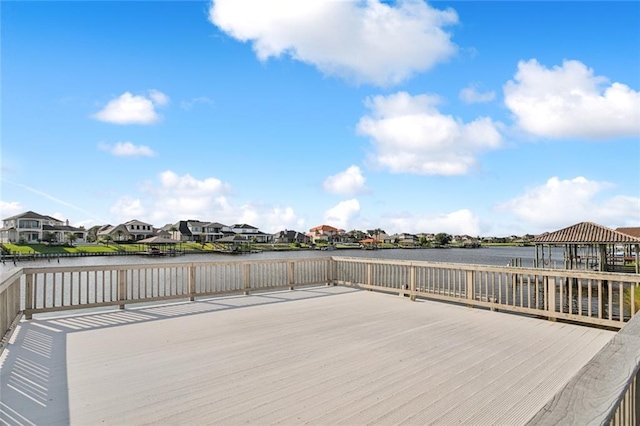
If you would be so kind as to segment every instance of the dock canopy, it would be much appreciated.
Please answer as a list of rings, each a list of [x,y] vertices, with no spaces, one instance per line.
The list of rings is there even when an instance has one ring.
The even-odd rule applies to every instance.
[[[137,241],[137,243],[142,244],[168,245],[172,244],[176,244],[180,243],[180,241],[174,240],[166,237],[158,236],[153,236],[155,237],[151,237]]]
[[[564,269],[594,269],[602,271],[629,272],[639,273],[640,237],[635,236],[630,233],[620,232],[592,222],[583,222],[552,232],[545,233],[537,236],[532,240],[536,246],[536,265],[542,267],[550,264],[552,247],[564,247]],[[548,260],[545,260],[545,247],[547,247]],[[631,267],[625,265],[628,263],[636,263]]]

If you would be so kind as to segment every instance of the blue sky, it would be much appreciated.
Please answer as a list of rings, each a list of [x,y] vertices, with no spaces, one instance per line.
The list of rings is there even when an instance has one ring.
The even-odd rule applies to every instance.
[[[185,219],[252,224],[269,233],[287,228],[303,231],[326,223],[347,230],[381,228],[388,232],[430,232],[494,236],[550,231],[586,220],[612,227],[640,225],[640,2],[421,2],[320,2],[226,0],[210,2],[1,2],[2,218],[31,209],[85,226],[139,219],[159,226]]]

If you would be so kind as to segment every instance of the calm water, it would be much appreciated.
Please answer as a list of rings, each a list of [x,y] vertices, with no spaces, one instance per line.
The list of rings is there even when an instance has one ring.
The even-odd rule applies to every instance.
[[[118,265],[129,264],[177,263],[198,262],[227,261],[232,260],[243,261],[269,259],[287,259],[313,257],[325,257],[331,255],[386,259],[460,263],[505,266],[514,258],[522,258],[522,267],[532,267],[535,254],[535,247],[486,247],[488,248],[466,249],[453,248],[445,249],[421,249],[343,250],[325,251],[311,250],[280,252],[265,252],[252,254],[238,255],[219,254],[215,253],[207,254],[191,254],[175,257],[157,257],[151,258],[139,255],[62,258],[58,261],[52,260],[20,261],[15,265],[8,261],[4,264],[0,264],[0,276],[4,276],[12,270],[19,267],[62,266]],[[562,251],[553,252],[552,261],[562,264]]]

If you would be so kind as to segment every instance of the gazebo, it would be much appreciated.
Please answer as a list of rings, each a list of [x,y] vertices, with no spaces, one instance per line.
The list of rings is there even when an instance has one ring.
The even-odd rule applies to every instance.
[[[591,222],[582,222],[557,231],[542,234],[531,240],[535,243],[536,253],[535,265],[542,268],[550,267],[552,247],[564,247],[564,269],[589,269],[601,271],[640,273],[640,237],[616,230]]]
[[[175,245],[181,242],[166,237],[160,236],[155,236],[151,237],[137,241],[138,244],[144,244],[148,246],[148,253],[160,255],[165,254],[176,254]],[[166,248],[171,247],[168,249]]]
[[[218,243],[223,244],[227,247],[227,253],[234,253],[251,252],[250,244],[250,240],[246,236],[239,234],[235,234],[218,239],[214,242]]]

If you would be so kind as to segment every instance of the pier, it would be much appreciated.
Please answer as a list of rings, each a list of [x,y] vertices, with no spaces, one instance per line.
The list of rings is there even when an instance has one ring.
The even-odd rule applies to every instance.
[[[633,301],[640,275],[369,259],[335,256],[326,258],[80,267],[21,268],[0,283],[0,331],[8,330],[0,360],[0,420],[13,424],[255,423],[375,424],[586,424],[638,424],[637,379],[640,354],[637,308]]]

